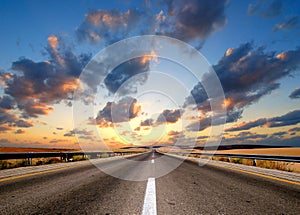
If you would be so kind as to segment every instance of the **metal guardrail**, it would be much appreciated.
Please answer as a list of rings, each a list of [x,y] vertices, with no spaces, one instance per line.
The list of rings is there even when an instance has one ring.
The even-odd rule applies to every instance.
[[[89,156],[91,158],[99,158],[105,155],[109,157],[116,156],[120,156],[132,154],[134,154],[137,152],[8,152],[6,153],[0,153],[0,160],[19,159],[28,159],[28,164],[31,165],[32,163],[32,159],[35,158],[45,158],[56,157],[60,157],[61,160],[70,161],[71,161],[74,156],[81,156],[85,157]]]
[[[39,158],[60,157],[62,160],[69,161],[75,156],[84,156],[82,157],[88,156],[91,158],[99,158],[105,155],[109,157],[116,156],[120,156],[132,154],[136,154],[138,152],[20,152],[22,153],[16,152],[17,153],[11,152],[6,153],[0,153],[0,160],[17,159],[27,159],[30,166],[33,158]],[[227,157],[230,161],[230,158],[235,158],[250,159],[254,160],[253,165],[256,166],[256,160],[267,160],[276,161],[291,162],[295,162],[300,163],[300,156],[292,156],[270,155],[246,154],[223,154],[215,153],[217,154],[209,153],[187,152],[170,152],[174,154],[185,155],[195,155],[213,157]]]
[[[256,166],[256,161],[259,160],[281,161],[286,162],[293,162],[300,163],[300,156],[291,156],[273,155],[267,155],[249,154],[221,154],[217,153],[215,154],[211,153],[207,153],[187,152],[170,152],[174,154],[189,155],[196,155],[212,157],[227,157],[230,161],[230,158],[234,158],[251,159],[253,160],[253,165]]]

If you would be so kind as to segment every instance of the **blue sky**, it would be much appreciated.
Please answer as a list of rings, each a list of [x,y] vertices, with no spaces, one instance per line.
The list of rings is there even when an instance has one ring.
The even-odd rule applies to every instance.
[[[126,70],[165,69],[167,73],[180,78],[182,68],[160,60],[157,64],[154,58],[147,59],[143,65],[137,61],[131,62],[131,67],[125,64],[112,73],[106,84],[107,95],[102,95],[101,105],[96,106],[95,116],[96,124],[87,123],[80,129],[73,129],[72,120],[71,93],[77,89],[80,73],[91,57],[107,46],[122,39],[145,34],[166,35],[183,41],[197,48],[214,68],[221,81],[227,101],[228,118],[237,117],[227,121],[223,144],[266,144],[299,146],[300,134],[299,130],[300,96],[297,90],[300,86],[299,64],[300,50],[300,2],[295,0],[261,0],[239,1],[235,0],[197,1],[193,0],[181,1],[90,1],[86,0],[78,1],[40,1],[36,0],[16,1],[1,0],[0,6],[0,23],[2,30],[0,45],[1,95],[0,142],[4,146],[49,147],[78,147],[75,133],[87,141],[97,142],[102,133],[109,135],[100,138],[114,147],[131,144],[122,142],[122,135],[114,133],[108,116],[103,114],[108,107],[107,103],[112,101],[111,92],[122,72],[129,79],[140,71],[131,73]],[[166,102],[154,103],[155,107],[153,113],[143,114],[143,109],[138,113],[132,113],[134,117],[129,120],[134,128],[123,134],[132,137],[131,141],[141,145],[156,141],[155,137],[142,141],[148,130],[162,125],[154,124],[143,130],[140,122],[152,116],[165,116],[167,126],[158,144],[172,144],[174,137],[167,133],[178,132],[176,137],[189,139],[193,132],[200,136],[209,136],[209,127],[185,132],[179,129],[180,117],[174,122],[168,121],[165,110],[171,110],[170,114],[178,113],[176,108]],[[146,100],[152,98],[146,96],[137,101],[136,106],[149,111]],[[200,108],[198,112],[204,117],[195,120],[202,123],[212,114]],[[253,121],[252,127],[246,130],[237,128]],[[196,89],[195,82],[190,81],[189,90]],[[207,101],[200,100],[197,105],[202,107]],[[225,54],[228,49],[234,50],[229,55]],[[281,135],[273,135],[280,131],[285,132]],[[240,141],[237,137],[245,137],[244,141]],[[194,94],[195,100],[202,95]],[[245,60],[243,66],[238,62]],[[126,95],[135,98],[135,94]],[[236,131],[229,131],[232,126]],[[186,83],[190,80],[187,75]],[[92,125],[98,129],[93,130]]]

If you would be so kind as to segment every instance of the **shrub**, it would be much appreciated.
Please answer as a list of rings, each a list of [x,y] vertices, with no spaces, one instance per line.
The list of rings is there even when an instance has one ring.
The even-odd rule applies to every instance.
[[[286,171],[292,172],[293,171],[290,167],[289,169],[289,164],[288,162],[276,161],[260,160],[257,161],[257,166],[260,167],[271,169],[276,169]]]
[[[52,164],[57,163],[61,163],[61,160],[58,158],[52,158],[48,159],[45,163],[46,164]]]
[[[88,160],[87,156],[77,155],[79,156],[73,156],[73,161],[77,161]]]

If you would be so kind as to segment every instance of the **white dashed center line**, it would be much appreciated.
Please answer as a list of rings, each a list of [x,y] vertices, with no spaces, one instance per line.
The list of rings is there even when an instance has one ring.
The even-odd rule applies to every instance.
[[[155,178],[148,178],[147,187],[146,186],[146,191],[145,195],[143,208],[142,215],[155,215],[157,214],[156,201],[156,191],[155,182]]]
[[[154,164],[154,159],[153,160],[152,158],[151,163]]]

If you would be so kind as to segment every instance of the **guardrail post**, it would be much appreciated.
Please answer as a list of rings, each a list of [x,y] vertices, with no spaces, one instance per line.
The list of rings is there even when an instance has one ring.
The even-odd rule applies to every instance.
[[[28,165],[30,165],[31,167],[32,163],[32,159],[30,155],[32,153],[28,152],[27,154],[28,158],[27,157]]]
[[[253,166],[257,166],[257,162],[256,159],[253,159]]]
[[[60,157],[61,161],[65,161],[66,155],[65,153],[60,152]]]
[[[28,165],[30,165],[31,167],[32,163],[32,158],[28,157]]]

